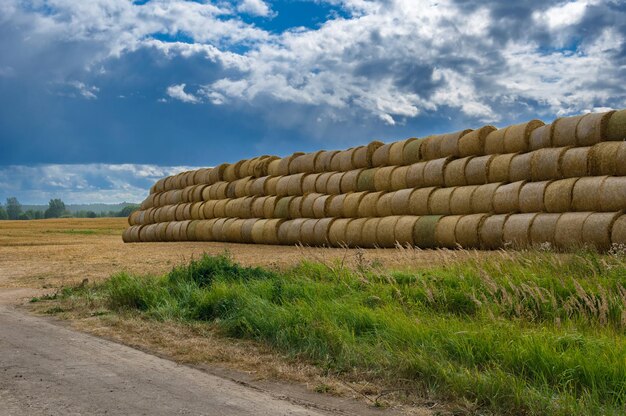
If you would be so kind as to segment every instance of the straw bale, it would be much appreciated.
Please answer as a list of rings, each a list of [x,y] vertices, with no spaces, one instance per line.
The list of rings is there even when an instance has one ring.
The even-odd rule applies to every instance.
[[[279,226],[277,233],[277,235],[278,243],[283,245],[294,244],[296,244],[289,241],[289,231],[292,225],[293,220],[289,220],[282,222]]]
[[[132,239],[132,226],[131,226],[124,229],[122,235],[122,239],[124,243],[129,243],[133,242]]]
[[[170,222],[166,230],[166,241],[171,242],[180,241],[179,238],[180,228],[182,224],[181,222]]]
[[[340,171],[346,172],[351,170],[356,169],[354,161],[355,154],[356,152],[356,148],[352,148],[340,153]]]
[[[590,148],[585,149],[591,149],[589,154],[590,174],[595,176],[600,175],[609,175],[614,176],[618,175],[618,166],[626,164],[626,159],[619,159],[621,147],[626,147],[626,142],[605,142],[599,143]]]
[[[250,196],[242,198],[239,209],[239,217],[244,218],[253,218],[252,211],[252,207],[254,203],[254,201],[259,197]]]
[[[444,182],[446,187],[457,186],[462,186],[467,185],[467,181],[465,173],[466,167],[468,163],[473,157],[471,156],[450,161],[446,166],[444,172]]]
[[[358,188],[358,179],[363,169],[356,169],[346,172],[341,179],[340,187],[341,193],[355,192]]]
[[[235,197],[239,198],[241,197],[248,196],[251,184],[252,177],[246,177],[233,182],[236,184],[235,187]]]
[[[264,244],[265,242],[263,232],[265,225],[269,220],[267,219],[259,219],[253,224],[251,234],[252,238],[252,242],[256,244]]]
[[[208,185],[196,185],[192,193],[192,202],[201,202],[205,199],[203,199],[203,193],[205,188],[206,190],[207,186]]]
[[[167,222],[168,221],[175,221],[176,219],[176,213],[177,205],[170,205],[167,210],[166,213]]]
[[[584,115],[576,127],[576,142],[578,146],[591,146],[604,140],[606,136],[609,120],[615,111],[608,111],[610,112],[596,113],[592,113]]]
[[[462,137],[472,132],[472,130],[468,130],[450,134],[446,134],[442,136],[440,146],[440,155],[445,156],[460,157],[460,142]]]
[[[290,174],[299,173],[310,173],[315,172],[315,164],[317,159],[323,151],[318,151],[316,152],[308,153],[299,156],[295,158],[290,165]]]
[[[388,193],[383,193],[377,201],[376,210],[378,216],[383,217],[389,216],[393,215],[392,206],[392,199],[395,193],[393,192],[386,192]]]
[[[279,176],[277,177],[268,176],[266,181],[265,182],[265,187],[264,194],[268,196],[275,195],[277,195],[277,192],[278,182],[282,177]]]
[[[432,135],[434,136],[429,136],[423,139],[422,145],[420,147],[420,160],[426,161],[433,160],[438,158],[440,154],[441,144],[441,135]]]
[[[495,126],[488,125],[472,131],[461,137],[458,144],[459,152],[459,156],[462,157],[475,156],[484,155],[485,141],[486,137],[492,132],[496,130]]]
[[[337,219],[333,218],[323,218],[318,220],[315,224],[314,229],[314,245],[319,246],[325,246],[329,244],[329,233],[332,223]]]
[[[410,141],[405,144],[403,151],[403,165],[410,165],[416,163],[420,160],[420,148],[424,140],[414,140],[408,139],[412,141]]]
[[[183,172],[174,175],[171,185],[173,190],[181,189],[184,187],[182,183],[182,176]]]
[[[281,243],[278,239],[278,231],[281,224],[286,221],[283,219],[269,219],[263,226],[263,239],[266,244],[277,245]]]
[[[408,187],[407,180],[407,174],[410,166],[400,166],[392,172],[391,178],[391,182],[390,184],[391,190],[399,190],[404,189]]]
[[[430,215],[447,215],[451,214],[450,202],[452,194],[455,191],[456,187],[451,188],[440,188],[436,189],[429,195],[428,206],[428,210]]]
[[[379,199],[385,192],[369,192],[364,195],[358,208],[358,217],[377,217],[377,204]]]
[[[328,237],[329,244],[332,246],[337,247],[349,245],[349,241],[347,239],[347,230],[349,223],[354,220],[351,218],[340,218],[333,222],[330,226]]]
[[[221,181],[224,181],[224,173],[226,169],[229,165],[228,163],[223,163],[213,168],[212,168],[210,172],[208,174],[208,183],[210,184],[214,184]]]
[[[368,221],[368,218],[356,218],[349,222],[346,231],[346,243],[350,246],[359,247],[363,247],[362,240],[362,232],[366,222]]]
[[[250,190],[250,195],[262,196],[266,195],[266,186],[269,176],[265,176],[263,177],[257,178],[253,180]]]
[[[294,196],[289,203],[288,212],[288,217],[292,219],[302,217],[301,209],[303,198],[302,196]]]
[[[330,203],[333,196],[331,195],[323,195],[323,196],[316,198],[313,205],[313,213],[315,218],[323,218],[327,216],[326,214],[328,211],[328,207]]]
[[[313,174],[309,174],[305,175],[303,180],[302,187],[303,194],[312,193],[316,192],[316,182],[320,175],[321,174],[314,173]]]
[[[553,138],[552,145],[555,147],[572,146],[576,146],[576,133],[577,125],[584,116],[583,114],[578,116],[559,118],[553,122]]]
[[[289,183],[291,179],[291,176],[280,176],[277,182],[276,189],[276,195],[279,196],[285,196],[289,195]]]
[[[613,225],[611,235],[611,240],[612,244],[621,245],[626,245],[626,215],[622,215],[617,219]]]
[[[227,217],[226,212],[226,207],[228,203],[230,200],[228,199],[218,200],[214,207],[214,216],[219,218],[226,217]]]
[[[393,143],[387,143],[377,148],[374,152],[372,156],[372,166],[377,167],[385,166],[389,164],[389,157],[390,149]]]
[[[427,188],[420,188],[415,190],[415,192],[412,192],[409,198],[409,209],[408,213],[412,215],[429,215],[429,204],[431,197],[432,193],[439,188],[433,187],[429,187]]]
[[[504,137],[506,133],[507,127],[495,130],[490,132],[485,138],[484,148],[484,152],[486,155],[493,154],[501,154],[505,153],[504,146]]]
[[[237,182],[235,181],[231,182],[230,181],[226,187],[226,197],[229,198],[235,198],[236,196],[236,191],[235,193]]]
[[[326,173],[321,173],[318,177],[316,181],[316,192],[325,194],[326,192],[327,194],[327,185],[329,180],[332,175],[334,175],[334,172],[324,172]]]
[[[275,160],[276,160],[280,159],[276,156],[267,156],[269,157],[265,157],[258,162],[254,168],[255,175],[253,176],[257,177],[261,177],[270,175],[269,172],[269,165]]]
[[[471,185],[467,186],[455,187],[451,195],[450,200],[450,213],[456,215],[466,215],[473,214],[472,205],[472,201],[474,192],[481,186],[477,185]]]
[[[268,175],[271,176],[281,176],[280,172],[280,168],[282,161],[282,159],[275,159],[270,162],[269,162],[267,170],[268,170]],[[257,225],[257,227],[261,227],[261,225]]]
[[[315,161],[315,172],[320,173],[326,172],[330,171],[330,166],[332,158],[340,151],[322,151]]]
[[[380,247],[387,248],[393,248],[396,244],[395,229],[398,222],[401,217],[399,216],[386,216],[381,218],[377,225],[376,232],[376,245]]]
[[[566,248],[578,247],[583,245],[583,227],[585,222],[592,213],[586,212],[567,212],[562,214],[557,222],[555,232],[555,243],[557,247]]]
[[[185,208],[184,204],[178,204],[176,205],[175,214],[175,219],[176,221],[180,221],[184,220],[184,208]]]
[[[290,169],[289,167],[292,161],[298,157],[302,155],[304,155],[304,153],[300,152],[296,152],[289,156],[281,159],[280,164],[279,162],[278,169],[279,175],[289,175]]]
[[[578,148],[571,148],[567,149],[560,160],[560,173],[563,178],[581,177],[590,175],[592,152],[592,147],[580,147]]]
[[[358,210],[360,205],[363,198],[368,192],[353,192],[347,194],[343,203],[343,209],[342,216],[348,218],[354,218],[358,217]]]
[[[539,213],[533,221],[530,231],[530,243],[535,246],[539,246],[547,243],[551,245],[555,245],[554,238],[556,229],[556,225],[559,219],[562,214],[558,213]]]
[[[444,216],[439,220],[435,229],[435,239],[438,247],[449,248],[458,248],[458,241],[457,243],[455,232],[457,224],[462,217],[458,215],[451,215],[449,216]]]
[[[626,161],[626,142],[619,142],[621,143],[620,148],[617,153],[617,160],[622,161]],[[616,163],[616,176],[626,176],[626,163]]]
[[[626,177],[621,176],[619,177],[610,177],[606,178],[600,191],[600,210],[606,212],[613,212],[622,210],[626,210]]]
[[[335,196],[330,200],[326,214],[327,216],[332,217],[342,217],[344,209],[344,205],[347,194],[341,194]]]
[[[464,215],[460,217],[456,225],[455,232],[455,238],[457,243],[464,248],[480,248],[480,234],[479,234],[481,227],[488,215],[489,214],[473,214],[471,215]]]
[[[314,203],[317,198],[323,196],[323,194],[315,193],[308,193],[302,198],[301,211],[301,216],[307,218],[315,218],[314,211]]]
[[[494,155],[487,155],[483,156],[474,157],[469,160],[466,166],[465,173],[466,180],[468,185],[480,185],[485,184],[489,182],[489,172],[491,163],[495,157]]]
[[[387,191],[391,190],[391,179],[394,172],[397,168],[397,166],[389,166],[383,167],[378,169],[375,174],[374,179],[374,184],[375,190],[380,191]]]
[[[531,180],[531,162],[533,157],[533,153],[522,153],[524,154],[519,154],[513,157],[510,167],[509,172],[509,179],[511,182],[515,182],[523,180]]]
[[[426,215],[424,216],[420,216],[416,222],[413,229],[413,237],[414,245],[421,248],[434,248],[438,246],[438,241],[436,237],[436,232],[437,226],[442,216],[438,215]]]
[[[254,159],[245,159],[247,160],[243,160],[239,170],[241,177],[252,176],[253,174],[251,167],[251,163],[252,163]]]
[[[447,165],[450,161],[452,159],[447,157],[434,160],[427,162],[424,168],[424,187],[435,186],[444,186],[445,182],[444,177],[444,172]]]
[[[294,174],[289,176],[288,189],[288,195],[296,196],[303,194],[303,182],[305,175],[304,173]]]
[[[290,221],[288,221],[283,224],[288,224],[287,234],[284,243],[281,239],[281,243],[286,244],[293,245],[297,244],[301,242],[301,236],[300,238],[301,231],[303,224],[309,220],[304,218],[295,219]],[[281,229],[283,227],[281,224]]]
[[[200,169],[194,178],[196,184],[199,184],[210,185],[210,183],[209,176],[212,169],[210,168],[203,168],[205,169]]]
[[[395,239],[395,243],[401,246],[414,246],[414,238],[413,233],[415,225],[417,221],[420,217],[416,216],[402,215],[404,216],[399,216],[399,218],[395,225],[394,232]]]
[[[166,220],[165,216],[165,212],[166,208],[162,207],[158,207],[160,208],[156,208],[156,210],[154,214],[154,218],[156,223],[162,222]]]
[[[599,250],[608,250],[611,246],[611,231],[617,219],[621,216],[621,212],[615,212],[611,213],[593,213],[587,217],[583,225],[582,235],[584,244],[593,246]]]
[[[228,224],[230,225],[223,227],[225,228],[224,233],[225,241],[236,243],[243,243],[242,234],[242,227],[245,220],[241,219],[232,219],[234,220]]]
[[[605,176],[598,176],[594,177],[583,177],[578,179],[575,184],[572,191],[572,210],[581,212],[584,211],[597,211],[601,210],[600,197],[602,185],[607,177]]]
[[[167,228],[170,223],[168,222],[162,222],[158,224],[157,225],[156,233],[157,241],[166,241],[166,232]],[[210,231],[208,234],[210,238]]]
[[[358,245],[361,247],[368,247],[366,248],[378,247],[378,244],[376,232],[379,224],[382,218],[368,218],[365,222],[361,234],[361,239]]]
[[[376,190],[375,187],[375,183],[374,179],[379,168],[373,168],[371,169],[367,169],[361,172],[358,178],[357,183],[357,191],[372,191]]]
[[[131,214],[128,218],[128,224],[132,226],[138,224],[138,220],[140,213],[140,211],[135,211],[131,213]]]
[[[514,125],[507,128],[504,137],[504,152],[506,153],[527,152],[530,148],[530,138],[532,131],[545,125],[543,121],[535,119],[524,123]]]
[[[215,185],[211,187],[215,186],[215,188],[214,197],[209,199],[223,199],[227,198],[227,188],[229,183],[227,182],[220,182]]]
[[[493,196],[493,209],[496,214],[513,213],[520,211],[520,194],[521,190],[526,183],[526,181],[520,181],[512,183],[500,185],[496,190]]]
[[[226,231],[225,229],[225,225],[227,221],[232,220],[228,218],[219,218],[214,222],[211,230],[212,240],[215,241],[223,241],[225,240],[225,236],[224,231]]]
[[[223,177],[225,181],[230,182],[231,182],[241,177],[240,174],[240,170],[241,166],[243,163],[243,161],[239,161],[233,164],[229,164],[226,168],[223,173]]]
[[[394,215],[408,215],[410,212],[410,199],[413,192],[416,190],[410,187],[409,189],[403,189],[392,193],[391,206],[393,216]]]
[[[565,154],[570,148],[568,147],[563,147],[559,148],[550,148],[542,149],[532,152],[533,156],[531,160],[531,177],[533,181],[540,181],[554,179],[561,179],[563,176],[563,172],[561,171],[563,158]]]
[[[555,213],[559,213],[571,211],[572,205],[573,188],[578,178],[570,178],[568,179],[564,179],[552,182],[547,186],[544,201],[545,207],[547,212]]]
[[[166,192],[172,189],[173,189],[173,187],[172,182],[174,178],[173,176],[169,176],[165,178],[165,179],[163,187],[163,191]]]
[[[264,217],[264,206],[266,201],[268,197],[256,197],[252,203],[251,208],[251,217],[254,218],[260,218]]]
[[[307,219],[300,225],[300,243],[306,246],[310,246],[315,245],[315,235],[314,230],[315,226],[320,219]]]
[[[538,214],[536,213],[524,213],[522,214],[516,214],[509,216],[504,225],[503,230],[503,241],[505,246],[510,245],[516,248],[521,248],[530,246],[531,242],[530,237],[530,232],[533,222]]]
[[[501,182],[510,182],[510,168],[512,159],[517,155],[513,153],[511,154],[500,154],[495,156],[489,165],[488,180],[490,183]]]
[[[425,167],[428,162],[420,162],[409,165],[406,176],[407,187],[412,188],[420,188],[424,186],[424,173]]]
[[[193,190],[193,186],[187,186],[189,187],[185,187],[182,191],[181,198],[181,202],[190,202],[191,200],[191,193]]]
[[[410,138],[400,141],[393,142],[390,148],[389,157],[389,165],[404,165],[404,149],[407,144],[415,140],[414,138]]]
[[[553,181],[542,181],[540,182],[529,182],[524,184],[521,189],[519,196],[519,208],[522,213],[526,213],[541,212],[546,210],[544,201],[547,187]]]
[[[344,176],[346,172],[337,172],[332,174],[329,178],[327,182],[326,189],[326,194],[336,195],[341,194],[341,183]]]
[[[164,189],[164,185],[166,178],[161,178],[155,183],[154,188],[155,192],[162,192],[166,189]]]
[[[617,141],[626,140],[626,109],[618,111],[612,114],[608,122],[606,134],[606,140],[613,141]]]
[[[277,200],[274,211],[273,218],[289,218],[289,206],[291,202],[295,197],[293,196],[288,196],[286,197],[282,197]]]
[[[188,204],[184,204],[183,213],[183,219],[186,220],[191,220],[191,212],[192,204],[190,203],[186,203]]]
[[[337,172],[341,171],[341,164],[342,158],[346,158],[347,152],[349,152],[349,150],[342,150],[344,151],[340,151],[335,155],[334,155],[330,162],[330,171]],[[351,153],[349,156],[351,157]]]
[[[279,200],[282,198],[280,197],[275,196],[265,197],[263,208],[263,215],[260,217],[267,219],[274,218],[274,213]]]

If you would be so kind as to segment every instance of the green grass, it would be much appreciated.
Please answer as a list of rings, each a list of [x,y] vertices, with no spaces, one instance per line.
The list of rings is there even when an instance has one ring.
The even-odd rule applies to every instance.
[[[205,256],[159,277],[116,274],[103,284],[75,290],[71,295],[101,299],[111,311],[134,311],[155,320],[207,321],[226,336],[256,340],[296,359],[306,360],[336,375],[354,376],[416,391],[423,396],[462,404],[476,414],[545,415],[623,415],[626,409],[626,265],[623,255],[608,256],[586,251],[567,257],[541,252],[528,252],[496,260],[472,261],[457,265],[402,273],[373,269],[348,270],[344,267],[305,262],[290,271],[278,272],[238,266],[225,255],[214,257]]]

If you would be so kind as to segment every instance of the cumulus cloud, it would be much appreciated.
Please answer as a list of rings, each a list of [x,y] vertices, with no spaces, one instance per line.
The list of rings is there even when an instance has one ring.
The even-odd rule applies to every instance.
[[[252,15],[266,17],[271,14],[271,10],[267,3],[262,0],[242,0],[239,4],[237,8],[238,12],[246,13]]]
[[[167,88],[166,92],[168,96],[177,100],[188,103],[197,103],[200,101],[197,97],[192,94],[188,93],[184,91],[186,85],[187,84],[172,85]]]

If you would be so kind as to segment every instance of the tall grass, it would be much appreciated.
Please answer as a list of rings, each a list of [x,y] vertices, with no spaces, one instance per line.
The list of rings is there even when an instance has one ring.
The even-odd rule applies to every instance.
[[[551,253],[530,252],[517,256],[503,255],[502,260],[472,261],[455,265],[401,273],[369,268],[351,270],[335,265],[305,262],[285,273],[241,267],[225,256],[203,257],[160,277],[133,276],[123,273],[112,276],[106,283],[90,288],[90,296],[101,296],[112,310],[134,310],[158,320],[208,321],[227,336],[257,340],[293,357],[307,360],[335,374],[352,374],[419,391],[423,395],[467,403],[480,413],[550,415],[595,414],[625,414],[626,405],[626,266],[623,256],[604,256],[589,251],[570,256],[557,256]]]

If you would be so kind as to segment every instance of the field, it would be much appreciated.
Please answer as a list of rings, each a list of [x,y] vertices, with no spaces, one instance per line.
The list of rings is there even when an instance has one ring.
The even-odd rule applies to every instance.
[[[191,243],[123,245],[118,236],[125,223],[118,220],[66,220],[5,223],[0,230],[0,287],[47,288],[49,296],[39,295],[32,304],[34,309],[70,319],[76,327],[191,363],[209,362],[254,372],[255,376],[303,382],[315,391],[360,397],[376,406],[400,406],[405,412],[469,414],[623,414],[626,401],[626,288],[626,258],[623,252],[601,254],[585,251],[563,254],[546,251],[428,251],[408,249],[354,250]]]

